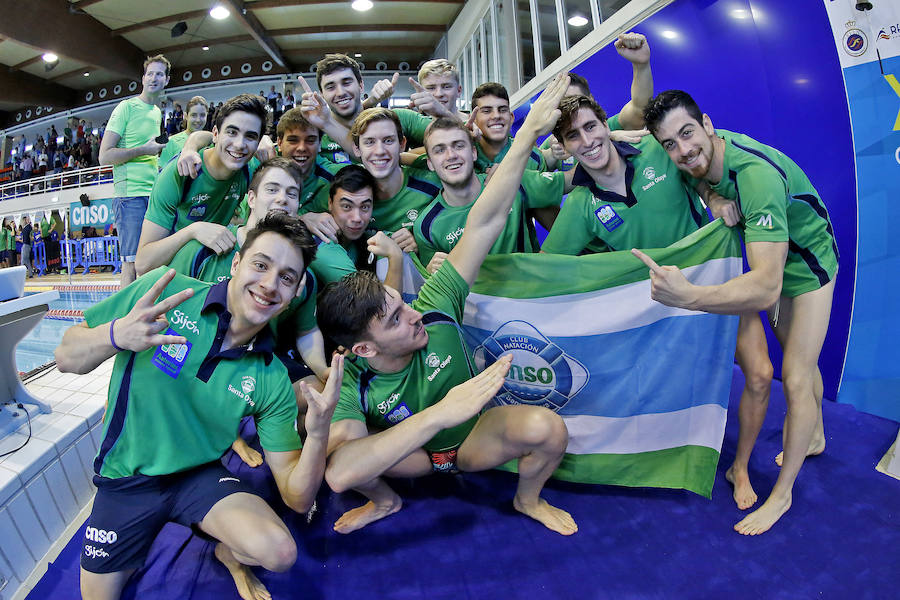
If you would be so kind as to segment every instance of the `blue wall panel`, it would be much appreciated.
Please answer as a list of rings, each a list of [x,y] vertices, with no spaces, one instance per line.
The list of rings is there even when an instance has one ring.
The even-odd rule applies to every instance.
[[[853,152],[848,107],[837,52],[822,0],[677,0],[634,28],[648,37],[656,92],[677,87],[690,93],[711,118],[714,126],[744,133],[783,151],[803,168],[824,199],[832,219],[841,256],[831,323],[820,361],[827,398],[835,399],[845,354],[852,304],[856,246],[856,195]],[[629,100],[631,69],[610,44],[571,70],[588,78],[595,98],[612,115]],[[780,377],[781,353],[774,338],[770,338],[770,353]],[[527,106],[516,111],[517,124],[521,122]]]

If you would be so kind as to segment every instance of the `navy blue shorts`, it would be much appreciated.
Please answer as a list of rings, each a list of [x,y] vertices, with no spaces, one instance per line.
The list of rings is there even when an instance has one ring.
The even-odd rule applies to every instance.
[[[8,260],[9,254],[8,250],[3,250],[1,251],[0,252],[0,261],[3,261]]]
[[[93,480],[98,489],[94,501],[92,512],[87,524],[80,564],[85,570],[95,573],[108,573],[141,567],[145,561],[153,541],[166,523],[173,522],[189,527],[207,539],[212,539],[201,532],[197,526],[218,501],[232,494],[240,492],[256,493],[217,461],[184,472],[161,476],[138,475],[121,478],[108,478],[95,475]]]
[[[310,367],[306,365],[298,351],[292,349],[288,350],[280,349],[276,349],[275,354],[281,361],[287,369],[291,383],[295,383],[308,376],[315,374]]]

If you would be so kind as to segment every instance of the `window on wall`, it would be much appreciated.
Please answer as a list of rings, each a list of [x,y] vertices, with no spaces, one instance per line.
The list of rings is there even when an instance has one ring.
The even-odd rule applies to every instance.
[[[628,4],[630,0],[491,0],[484,15],[457,60],[461,70],[465,97],[469,98],[477,85],[488,80],[502,82],[512,94],[599,26],[601,22]]]
[[[594,29],[591,0],[566,0],[564,3],[565,10],[562,19],[567,29],[569,46],[570,47],[574,45]],[[602,19],[602,12],[598,12]]]

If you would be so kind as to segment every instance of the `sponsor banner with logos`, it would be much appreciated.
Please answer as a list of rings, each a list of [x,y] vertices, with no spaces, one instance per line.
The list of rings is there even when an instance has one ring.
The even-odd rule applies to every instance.
[[[570,435],[567,453],[554,477],[571,481],[630,486],[680,488],[710,497],[724,433],[733,368],[737,317],[702,313],[668,307],[650,299],[649,270],[627,251],[581,256],[521,254],[487,257],[467,301],[463,326],[479,369],[512,352],[514,360],[505,384],[493,403],[542,405],[562,415]],[[736,232],[716,221],[668,248],[649,251],[658,263],[679,266],[694,283],[718,284],[742,273],[740,241]],[[403,293],[407,299],[415,294],[415,274],[407,271]]]
[[[84,206],[79,202],[70,202],[69,209],[71,216],[71,224],[73,229],[79,229],[86,226],[103,229],[108,225],[114,222],[113,199],[108,198],[104,199],[92,199],[88,206]]]
[[[900,260],[900,247],[891,243],[891,225],[899,216],[896,199],[900,180],[900,3],[883,0],[873,0],[874,9],[864,13],[855,9],[855,2],[832,1],[825,2],[841,62],[852,126],[856,173],[858,217],[858,238],[854,309],[852,314],[846,359],[837,400],[855,405],[858,409],[900,422],[900,362],[882,359],[896,354],[895,340],[900,338],[900,322],[897,318],[897,308],[900,304],[900,279],[884,273],[896,273]],[[838,277],[853,277],[854,273],[839,273]]]

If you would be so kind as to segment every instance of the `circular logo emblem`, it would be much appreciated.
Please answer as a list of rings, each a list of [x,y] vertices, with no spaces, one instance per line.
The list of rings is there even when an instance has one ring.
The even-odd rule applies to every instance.
[[[250,376],[243,376],[241,383],[241,387],[245,394],[251,394],[255,389],[255,379]]]
[[[855,57],[861,56],[867,51],[868,45],[868,39],[864,32],[859,29],[853,28],[847,30],[843,37],[843,43],[844,49],[850,56]]]
[[[428,367],[435,368],[440,365],[440,358],[435,354],[437,353],[431,352],[426,358],[426,363]]]
[[[644,169],[643,174],[645,178],[649,180],[653,180],[656,176],[655,169],[651,166],[649,166]]]

